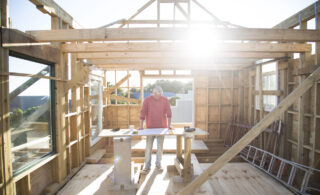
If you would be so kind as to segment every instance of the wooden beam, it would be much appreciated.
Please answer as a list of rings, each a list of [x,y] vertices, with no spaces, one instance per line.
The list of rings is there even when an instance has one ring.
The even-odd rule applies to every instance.
[[[82,29],[60,30],[49,30],[27,31],[27,33],[35,37],[39,42],[59,42],[82,41],[104,41],[139,40],[189,40],[193,31],[188,28],[120,28],[108,28],[104,29]],[[320,41],[320,35],[317,30],[307,30],[285,29],[267,29],[245,28],[208,28],[205,34],[210,34],[207,39],[222,40],[237,40],[260,41],[275,41],[288,42],[292,41],[294,42],[298,41],[305,42],[315,42]]]
[[[194,52],[190,45],[186,43],[174,43],[169,43],[83,43],[75,44],[77,43],[66,44],[62,44],[61,49],[62,51],[67,53],[84,52],[88,53],[89,52],[161,52],[180,52],[182,51],[189,56]],[[270,53],[289,52],[296,52],[294,53],[303,52],[310,52],[312,48],[311,49],[311,44],[294,44],[282,43],[278,44],[268,43],[218,43],[213,46],[212,51],[212,55],[216,52],[266,52]]]
[[[279,90],[269,90],[265,91],[267,90],[262,90],[262,95],[270,95],[279,96],[283,95],[283,91]],[[254,95],[259,95],[259,90],[256,90],[254,91],[253,92]]]
[[[176,52],[172,51],[174,52],[108,52],[86,53],[78,53],[78,58],[81,59],[143,59],[141,58],[146,59],[152,58],[156,59],[171,58],[191,58],[193,57],[189,57],[183,52]],[[258,59],[277,58],[281,58],[286,56],[286,54],[284,53],[276,53],[254,52],[240,52],[242,53],[236,52],[214,52],[212,57],[219,58],[237,58]]]
[[[190,23],[186,20],[129,20],[125,21],[125,24],[186,24]],[[191,23],[189,24],[215,24],[215,22],[211,20],[194,20],[189,22]],[[120,23],[122,23],[122,21],[117,22]]]
[[[31,2],[36,5],[37,8],[42,12],[51,16],[57,17],[64,21],[66,23],[72,28],[81,28],[81,25],[80,25],[75,21],[71,15],[70,15],[62,8],[56,3],[52,0],[28,0]]]
[[[67,80],[63,80],[59,78],[47,76],[44,76],[32,74],[21,73],[11,72],[3,72],[5,73],[0,73],[0,76],[8,76],[6,75],[15,76],[27,77],[38,78],[47,79],[51,80],[60,81],[67,82]]]
[[[60,54],[59,49],[55,48],[50,45],[30,45],[32,46],[27,46],[5,47],[7,48],[12,52],[14,52],[28,56],[31,56],[48,62],[57,63],[58,65],[60,58]],[[37,43],[36,40],[31,37],[25,33],[18,30],[5,28],[1,28],[2,36],[2,42],[3,46],[7,44],[11,44],[30,43]]]
[[[292,28],[299,25],[301,21],[302,22],[305,22],[314,17],[315,17],[315,5],[318,14],[320,11],[320,5],[318,1],[317,1],[314,3],[302,10],[290,17],[273,27],[273,28],[280,29],[287,29]]]
[[[315,81],[319,80],[320,76],[320,67],[307,78],[292,92],[272,111],[267,115],[258,123],[247,133],[236,143],[222,155],[206,170],[198,177],[195,179],[188,185],[181,190],[178,194],[180,195],[184,194],[190,195],[198,188],[221,168],[226,164],[243,149],[262,132],[266,128],[275,120],[287,109],[301,96],[307,91],[311,88]]]
[[[105,65],[130,64],[134,65],[137,64],[152,64],[156,65],[167,64],[179,64],[188,65],[186,64],[195,65],[203,65],[210,64],[208,65],[217,64],[229,64],[240,65],[238,64],[252,65],[255,61],[248,59],[236,59],[220,58],[202,59],[196,58],[198,59],[192,58],[194,59],[190,58],[185,59],[181,58],[166,58],[162,59],[101,59],[91,60],[87,62],[94,65]]]
[[[144,5],[133,15],[128,19],[128,21],[132,20],[134,18],[144,10],[152,4],[155,0],[151,0],[149,1]],[[125,24],[126,23],[122,24],[119,28],[122,28]]]
[[[124,64],[121,64],[117,65],[101,65],[95,66],[95,67],[103,69],[112,70],[171,70],[169,69],[177,70],[237,70],[246,68],[246,66],[241,66],[233,64],[221,64],[200,66],[190,65],[183,65],[185,64],[179,65],[165,64],[161,65],[147,64],[140,64],[130,65]]]
[[[121,96],[109,95],[108,98],[116,100],[125,101],[129,103],[134,103],[139,104],[141,103],[140,100],[132,98],[123,97]]]

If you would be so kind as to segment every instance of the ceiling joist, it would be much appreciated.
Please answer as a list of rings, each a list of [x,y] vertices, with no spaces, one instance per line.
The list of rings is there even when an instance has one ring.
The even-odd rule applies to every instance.
[[[262,41],[301,42],[316,42],[320,41],[320,34],[318,30],[307,30],[285,29],[274,29],[240,28],[242,29],[234,28],[209,28],[204,31],[197,29],[193,31],[187,28],[118,28],[108,29],[102,28],[104,29],[80,29],[58,30],[49,30],[27,31],[27,33],[35,37],[36,40],[42,42],[61,42],[84,41],[114,41],[137,40],[143,40],[147,41],[158,40],[188,40],[192,39],[196,40],[198,39],[202,40],[204,35],[207,40],[239,40],[258,41]]]
[[[150,42],[140,43],[80,43],[62,44],[61,47],[62,52],[71,53],[82,52],[178,52],[176,51],[191,52],[197,49],[192,46],[185,43],[176,43],[170,42],[164,43]],[[269,53],[290,52],[310,52],[312,48],[310,44],[295,44],[283,43],[279,44],[267,43],[218,43],[211,45],[210,51],[215,52],[265,52]]]
[[[96,53],[78,53],[77,56],[78,59],[147,59],[152,58],[150,59],[169,58],[185,58],[186,56],[185,52],[98,52]],[[212,57],[221,58],[238,58],[243,59],[241,58],[250,59],[262,59],[279,58],[284,57],[287,55],[284,53],[274,53],[254,52],[215,52]]]
[[[134,64],[132,65],[139,64],[160,64],[158,65],[165,64],[178,64],[182,65],[184,64],[186,65],[191,64],[198,65],[205,64],[203,65],[210,64],[235,64],[233,65],[242,64],[252,64],[254,61],[246,59],[238,59],[218,58],[211,58],[207,59],[195,58],[164,58],[162,59],[102,59],[90,60],[89,64],[90,63],[91,63],[95,65],[107,65],[128,64]]]

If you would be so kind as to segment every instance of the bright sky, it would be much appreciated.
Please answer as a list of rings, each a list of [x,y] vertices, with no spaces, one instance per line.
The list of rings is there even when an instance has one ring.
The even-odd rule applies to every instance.
[[[201,3],[221,20],[248,27],[269,28],[275,25],[313,3],[317,0],[228,0],[197,0]],[[73,17],[76,21],[86,28],[95,28],[123,18],[128,18],[147,2],[148,0],[75,0],[54,0]],[[43,14],[30,2],[25,0],[9,0],[10,12],[10,16],[12,19],[13,27],[23,30],[29,30],[50,29],[50,16]],[[143,12],[137,19],[156,19],[156,3]],[[161,4],[161,19],[172,19],[172,12],[173,8],[165,4]],[[202,19],[209,16],[201,11],[194,3],[190,14],[193,19]],[[177,10],[177,20],[179,18]]]
[[[317,1],[315,0],[225,0],[197,0],[201,3],[221,20],[230,22],[241,26],[261,28],[269,28],[275,25],[306,7]],[[96,28],[123,18],[128,18],[147,2],[148,0],[68,0],[55,0],[58,4],[72,16],[80,24],[85,28]],[[41,30],[50,29],[50,16],[37,10],[34,4],[26,0],[9,0],[9,15],[12,21],[12,27],[23,31],[28,30]],[[197,20],[202,20],[211,18],[196,5],[192,3],[191,18]],[[156,1],[153,5],[141,13],[136,19],[156,19]],[[161,19],[173,19],[173,6],[168,4],[161,4]],[[46,87],[40,87],[45,90],[39,90],[40,84],[35,84],[29,91],[22,94],[28,93],[34,95],[45,95],[49,93]],[[26,70],[23,66],[24,64],[20,61],[12,58],[10,61],[12,71],[17,70]],[[13,83],[12,81],[10,91],[13,90],[14,86],[18,86],[25,78],[15,78]],[[28,70],[32,73],[38,72],[39,67],[29,65]],[[176,19],[183,19],[183,16],[176,9]],[[48,83],[43,83],[41,86],[48,86]],[[308,24],[313,28],[314,23]],[[186,6],[183,7],[187,10]]]

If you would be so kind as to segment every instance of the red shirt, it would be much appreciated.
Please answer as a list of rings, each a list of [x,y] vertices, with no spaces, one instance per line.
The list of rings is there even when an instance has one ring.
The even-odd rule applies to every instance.
[[[167,128],[167,117],[170,118],[172,117],[172,114],[169,101],[166,97],[162,96],[157,100],[151,95],[144,100],[142,108],[140,113],[140,117],[141,121],[146,119],[146,127],[149,128]]]

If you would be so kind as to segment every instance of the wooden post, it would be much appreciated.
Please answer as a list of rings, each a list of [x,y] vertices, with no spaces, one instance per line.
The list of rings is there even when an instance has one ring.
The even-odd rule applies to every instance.
[[[179,195],[183,195],[187,194],[190,195],[207,180],[210,176],[214,174],[227,163],[235,156],[253,140],[267,127],[283,113],[290,106],[301,96],[310,89],[315,81],[319,80],[320,76],[320,68],[318,68],[306,79],[291,93],[272,111],[267,115],[257,124],[248,132],[236,143],[222,155],[206,170],[198,177],[189,184],[178,193]]]
[[[80,88],[77,86],[73,86],[71,90],[71,111],[77,113],[76,115],[71,117],[71,123],[75,124],[72,126],[71,131],[72,140],[77,142],[72,146],[70,147],[75,147],[71,150],[72,152],[72,160],[73,166],[71,167],[75,168],[80,166],[81,155],[79,151],[80,151],[80,140],[79,136],[80,124],[79,114],[80,110],[79,111]],[[76,58],[76,54],[72,54],[71,59],[71,64],[72,80],[75,80],[77,76],[79,73],[77,66]]]
[[[249,89],[248,94],[249,92],[248,97],[249,112],[248,114],[249,120],[249,124],[253,125],[251,124],[253,124],[252,113],[252,79],[251,70],[248,70],[249,74]]]
[[[234,106],[234,71],[230,71],[232,72],[232,77],[231,92],[231,112],[232,122],[236,121],[233,119],[235,119]]]
[[[16,188],[19,189],[19,195],[31,195],[31,187],[30,174],[28,174],[25,176],[20,180],[16,183]]]
[[[186,135],[184,139],[185,144],[184,142],[185,147],[184,148],[184,166],[183,177],[183,181],[186,183],[190,182],[192,177],[192,173],[191,154],[191,145],[192,137]]]
[[[65,96],[67,95],[65,91],[66,86],[64,82],[57,82],[56,80],[55,85],[56,86],[55,93],[56,99],[55,97],[56,125],[56,150],[59,155],[56,159],[55,162],[58,171],[54,172],[54,180],[59,183],[63,182],[67,175],[67,166],[66,135],[67,128],[65,119],[66,109],[66,102],[67,98]],[[61,53],[60,56],[60,63],[55,65],[55,71],[56,77],[68,80],[66,69],[67,64],[68,64],[66,60],[68,59],[66,55]],[[59,18],[51,16],[51,29],[59,29],[61,26],[59,22]]]
[[[263,95],[262,90],[263,92],[262,76],[263,78],[262,69],[262,65],[259,65],[258,68],[259,87],[259,111],[260,109],[259,114],[260,114],[259,121],[261,121],[264,115],[264,110],[263,99]],[[264,138],[263,133],[261,133],[259,139],[260,148],[264,149]]]
[[[288,85],[287,87],[288,82],[287,73],[287,68],[281,68],[280,70],[279,65],[280,63],[285,64],[287,65],[284,67],[288,67],[288,63],[287,61],[283,62],[285,61],[278,63],[278,69],[280,76],[280,85],[279,87],[282,92],[283,90],[283,92],[279,99],[280,101],[280,102],[287,96],[288,92]],[[281,137],[281,141],[282,145],[280,148],[280,156],[282,156],[284,158],[289,159],[287,155],[288,146],[287,141],[288,135],[288,131],[284,131]],[[287,124],[288,120],[287,119],[287,111],[285,111],[281,118],[282,122],[285,124]]]
[[[2,148],[1,148],[3,156],[1,156],[1,160],[4,166],[0,168],[1,170],[3,167],[4,186],[1,192],[5,191],[5,194],[15,194],[14,185],[12,181],[13,172],[12,174],[11,151],[11,145],[10,120],[10,111],[9,104],[10,106],[9,91],[9,76],[0,76],[0,98],[1,102],[0,113],[0,128]],[[9,72],[9,50],[1,47],[0,50],[0,72]]]
[[[176,149],[177,147],[176,152],[176,156],[179,161],[182,162],[182,137],[183,136],[179,135],[177,136],[176,137],[176,141],[177,139],[176,145]]]
[[[144,97],[143,82],[143,71],[139,71],[140,77],[140,99],[141,105],[143,102]]]
[[[219,121],[218,136],[217,134],[218,139],[221,139],[221,114],[222,116],[221,107],[221,102],[222,90],[220,86],[219,89],[219,98],[218,96],[219,100],[218,104],[219,112]],[[209,101],[209,91],[207,92],[208,96],[207,96],[208,98],[208,103]],[[209,107],[209,103],[207,104],[208,106],[206,107]],[[209,123],[209,119],[207,119],[208,121]],[[208,111],[209,113],[209,108]]]
[[[9,11],[8,1],[6,0],[1,0],[0,4],[1,8],[0,12],[1,14],[1,24],[0,26],[7,27],[9,27],[9,19],[8,15]]]
[[[103,92],[104,90],[107,86],[106,75],[106,71],[104,71],[103,84]],[[106,105],[107,103],[107,96],[104,96],[103,94],[103,105]]]
[[[313,137],[312,138],[312,146],[313,144],[311,159],[312,166],[314,167],[318,166],[316,156],[316,149],[318,149],[320,141],[320,127],[319,129],[320,123],[319,119],[316,117],[320,115],[320,113],[317,113],[319,107],[319,103],[317,99],[319,94],[318,90],[320,90],[319,87],[319,85],[316,81],[314,84],[313,91],[313,95],[312,93],[313,99],[313,123],[312,130],[314,133]],[[315,65],[320,65],[320,42],[316,42],[315,49]],[[317,12],[316,23],[316,27],[315,29],[319,30],[320,26],[320,14],[318,13]]]
[[[297,143],[298,141],[297,150],[297,159],[299,163],[304,164],[305,164],[304,159],[304,142],[305,132],[304,134],[305,128],[305,105],[306,107],[305,99],[305,95],[303,95],[299,97],[298,104],[298,138]],[[307,54],[305,53],[300,53],[300,61],[299,68],[302,68],[306,66],[306,58]],[[307,29],[307,22],[302,22],[300,25],[300,29]],[[299,84],[301,84],[306,77],[305,75],[299,75]]]
[[[1,182],[4,186],[0,188],[0,192],[3,194],[15,194],[14,185],[12,181],[13,172],[12,174],[11,151],[11,144],[10,121],[9,114],[10,110],[9,85],[9,76],[0,76],[0,100],[1,104],[0,109],[0,130],[1,146],[0,151],[1,149],[1,154],[0,159],[1,163],[0,171],[1,177],[3,177]],[[0,47],[0,72],[9,72],[9,50],[4,48]],[[8,17],[9,9],[7,0],[1,0],[0,4],[1,8],[0,12],[1,16],[0,26],[8,27]]]

